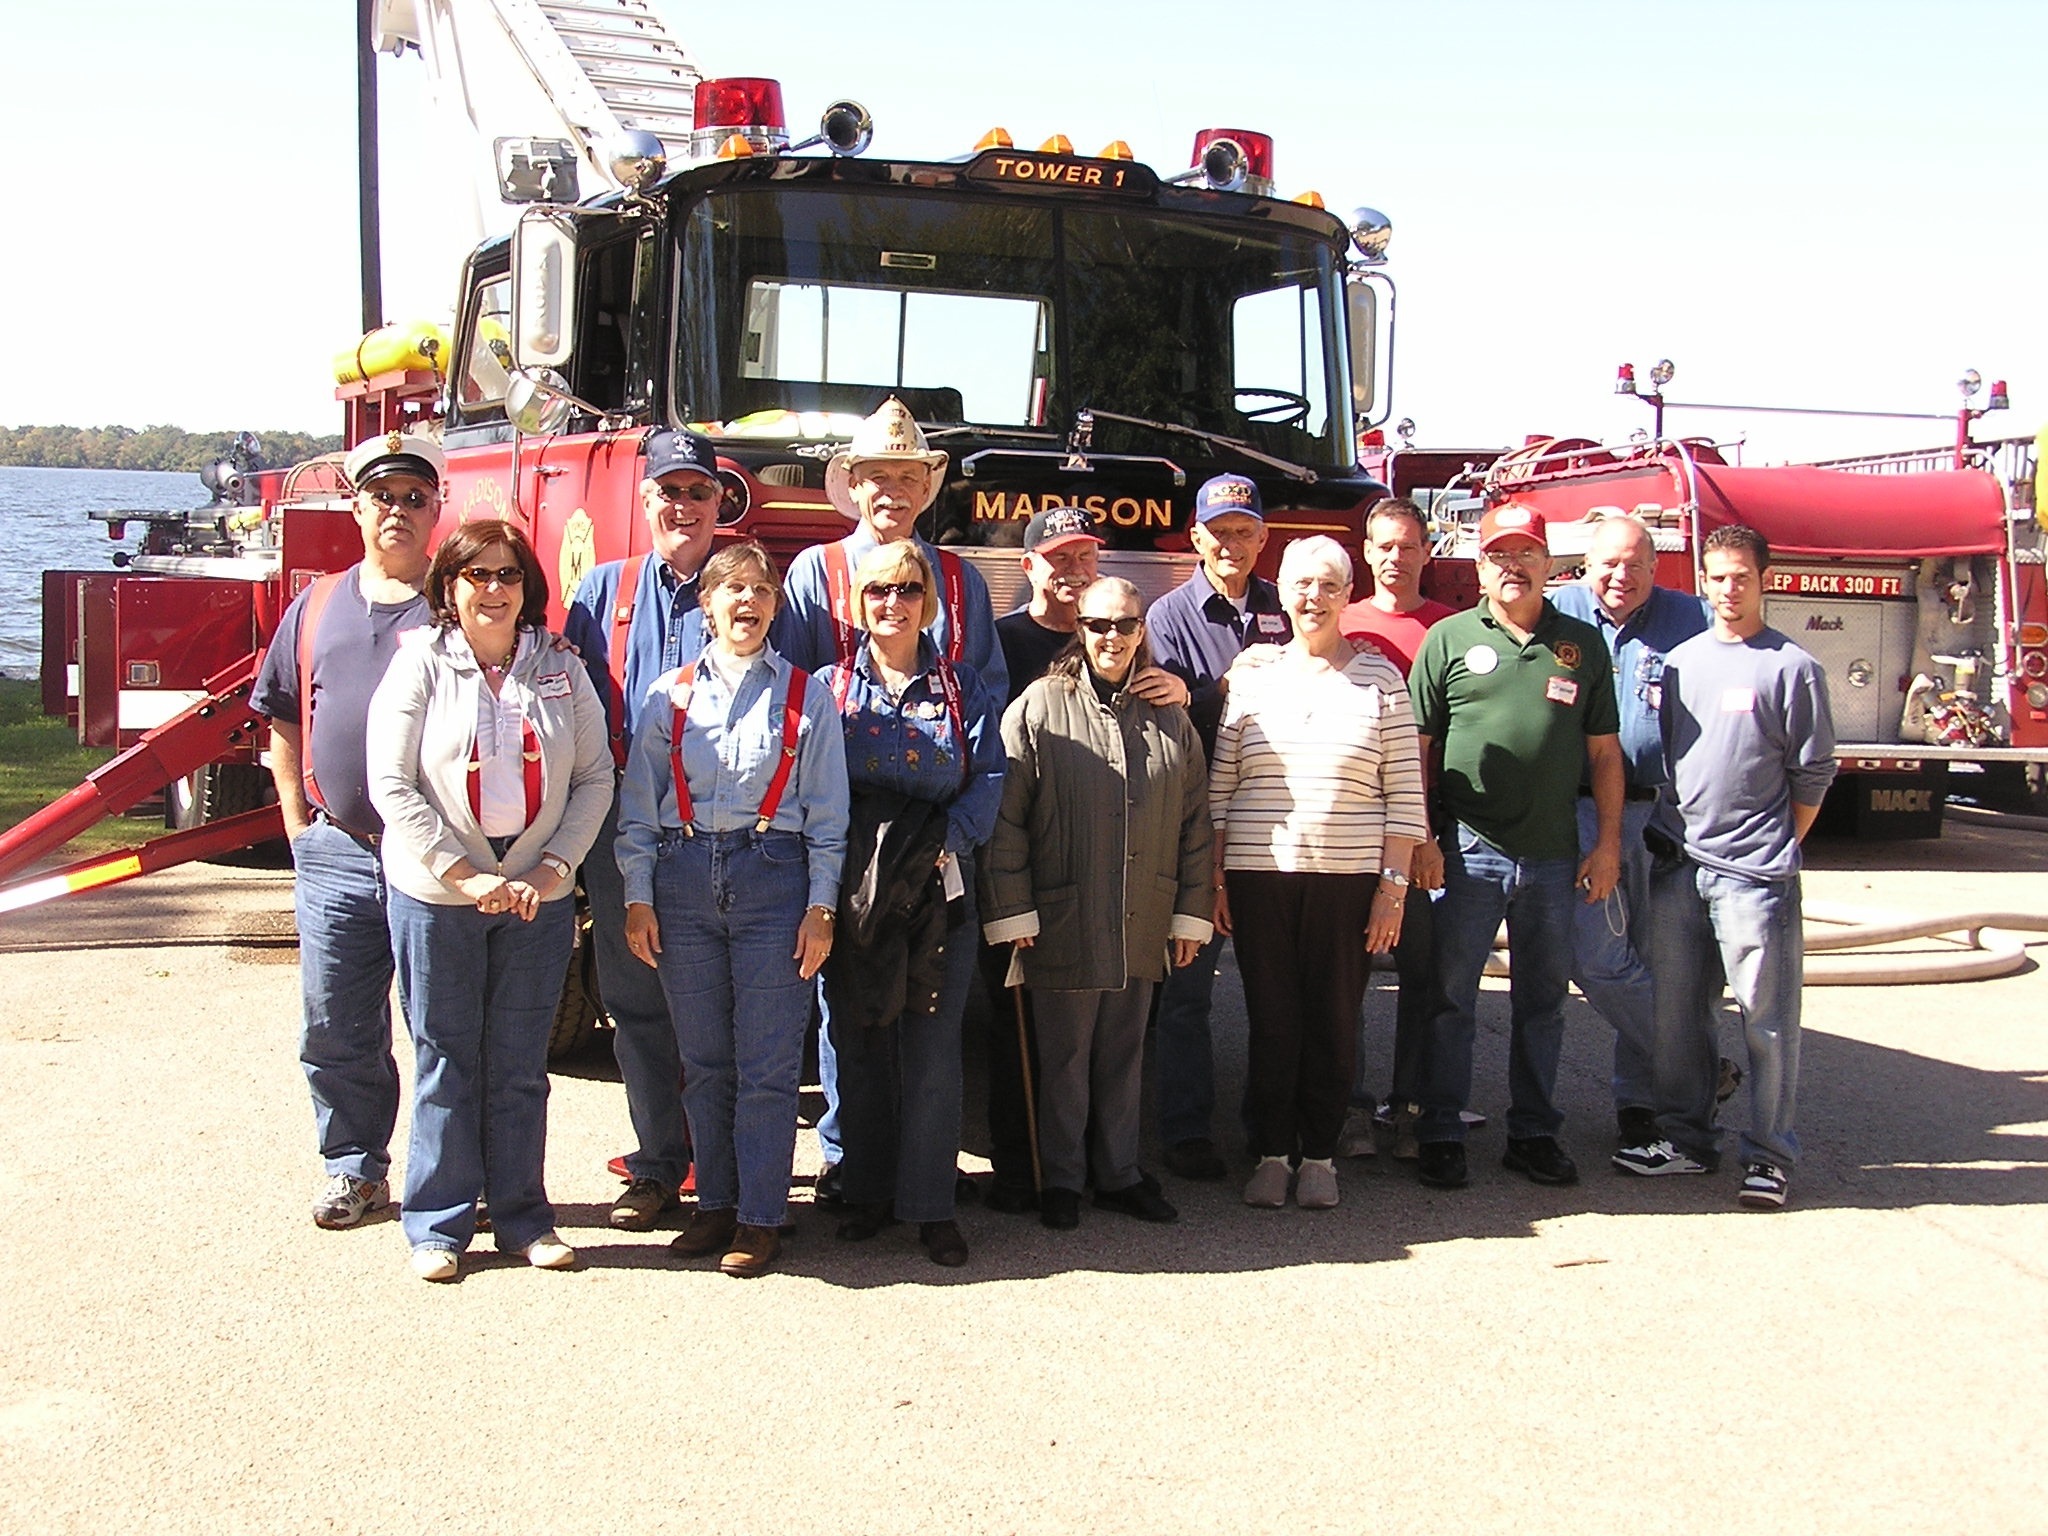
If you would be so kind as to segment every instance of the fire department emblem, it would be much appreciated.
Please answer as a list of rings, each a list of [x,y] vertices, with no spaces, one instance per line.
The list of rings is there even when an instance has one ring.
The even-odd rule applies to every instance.
[[[1561,666],[1570,669],[1578,668],[1582,660],[1582,653],[1579,646],[1573,642],[1565,641],[1557,644],[1553,649],[1556,659]]]
[[[585,510],[578,507],[566,521],[562,529],[558,566],[559,590],[565,604],[575,593],[583,578],[595,565],[594,523]]]
[[[401,431],[394,429],[388,433],[385,440],[388,452],[395,454],[402,452],[404,444],[404,436]]]

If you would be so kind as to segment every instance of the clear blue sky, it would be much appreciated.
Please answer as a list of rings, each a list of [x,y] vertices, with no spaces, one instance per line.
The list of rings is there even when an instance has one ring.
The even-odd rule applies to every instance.
[[[876,114],[878,151],[950,156],[999,121],[1025,143],[1064,130],[1084,152],[1119,136],[1158,169],[1178,169],[1198,127],[1227,124],[1273,133],[1282,193],[1316,187],[1336,210],[1368,202],[1392,216],[1400,308],[1395,405],[1431,443],[1493,443],[1538,430],[1620,437],[1649,413],[1609,394],[1616,363],[1676,359],[1675,399],[1947,411],[1963,367],[2011,378],[2015,410],[1987,428],[2032,433],[2048,415],[2048,320],[2042,300],[2044,114],[2037,86],[2048,58],[2048,4],[2037,0],[1833,0],[1239,5],[1197,3],[1008,7],[699,6],[656,2],[707,72],[778,75],[799,125],[836,95],[861,98]],[[351,0],[108,0],[15,15],[0,72],[0,141],[28,152],[0,253],[0,290],[10,297],[14,365],[0,372],[0,421],[334,428],[329,357],[356,339]],[[417,60],[384,63],[390,310],[432,317],[450,305],[459,253],[408,238],[456,168],[408,144],[425,114]],[[1673,415],[1675,429],[1749,433],[1765,457],[1942,437],[1936,423],[1861,430],[1762,418]]]

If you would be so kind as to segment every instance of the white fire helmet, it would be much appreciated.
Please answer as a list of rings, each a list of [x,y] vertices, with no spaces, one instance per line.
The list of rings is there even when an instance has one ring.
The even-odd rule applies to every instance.
[[[860,513],[852,498],[853,465],[865,461],[919,462],[932,471],[925,501],[920,514],[936,499],[949,459],[945,452],[932,450],[907,407],[893,395],[855,430],[845,447],[826,464],[825,487],[829,501],[848,519],[857,521]]]

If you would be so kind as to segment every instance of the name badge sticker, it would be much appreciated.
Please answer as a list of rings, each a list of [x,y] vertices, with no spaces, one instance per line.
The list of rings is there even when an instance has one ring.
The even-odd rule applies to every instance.
[[[1720,712],[1727,714],[1748,714],[1754,712],[1755,700],[1755,690],[1752,686],[1740,688],[1727,688],[1722,691],[1720,702]]]
[[[1485,644],[1478,644],[1470,648],[1463,658],[1464,664],[1468,671],[1480,675],[1490,674],[1498,667],[1500,659],[1498,653]]]
[[[1287,622],[1284,615],[1265,613],[1255,614],[1257,632],[1263,635],[1285,635],[1287,631]]]
[[[1646,692],[1650,710],[1654,712],[1661,712],[1662,696],[1662,690],[1660,682],[1648,685]]]
[[[1579,694],[1579,684],[1572,678],[1554,676],[1546,682],[1546,698],[1553,702],[1568,706],[1575,704]]]
[[[572,692],[572,685],[567,673],[544,674],[538,678],[536,692],[541,699],[556,699],[569,697]]]

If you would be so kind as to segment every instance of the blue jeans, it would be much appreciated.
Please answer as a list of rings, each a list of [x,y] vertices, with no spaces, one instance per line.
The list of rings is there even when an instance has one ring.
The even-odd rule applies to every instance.
[[[700,1211],[736,1210],[743,1225],[774,1228],[784,1220],[792,1165],[804,1038],[815,985],[801,977],[793,952],[808,898],[808,857],[801,833],[741,830],[724,833],[664,831],[658,852],[654,894],[660,941],[659,972],[675,1026],[684,1075],[683,1099],[693,1144]]]
[[[415,1048],[414,1104],[401,1217],[409,1245],[464,1250],[474,1234],[475,1203],[488,1195],[496,1244],[501,1251],[519,1253],[555,1226],[544,1184],[548,1041],[573,945],[574,902],[566,898],[543,903],[531,923],[509,913],[485,914],[471,905],[429,904],[395,891],[390,896],[392,951]]]
[[[1160,1142],[1170,1148],[1195,1139],[1211,1139],[1215,1094],[1211,1019],[1215,978],[1225,937],[1219,934],[1206,943],[1187,967],[1171,968],[1161,986],[1156,1019],[1155,1054],[1157,1066]]]
[[[625,942],[624,887],[614,854],[619,803],[616,795],[583,866],[583,881],[591,906],[594,949],[603,1006],[614,1027],[613,1046],[638,1147],[625,1158],[632,1179],[652,1178],[675,1190],[689,1172],[691,1154],[681,1095],[682,1069],[674,1031],[659,974],[632,954]]]
[[[1715,1122],[1719,1061],[1717,1016],[1724,979],[1740,1013],[1749,1062],[1750,1126],[1740,1139],[1743,1161],[1769,1161],[1789,1169],[1798,1162],[1799,1147],[1794,1125],[1799,1070],[1803,959],[1801,887],[1797,876],[1778,882],[1751,881],[1681,860],[1657,863],[1651,878],[1652,929],[1650,959],[1657,975],[1655,1081],[1659,1128],[1677,1147],[1710,1166],[1718,1162],[1720,1134]]]
[[[1432,1026],[1416,1133],[1420,1141],[1463,1141],[1461,1114],[1470,1098],[1478,990],[1484,967],[1503,917],[1509,930],[1511,1023],[1507,1135],[1516,1139],[1556,1135],[1563,1122],[1552,1101],[1562,1038],[1562,1005],[1568,989],[1576,864],[1574,859],[1519,860],[1485,842],[1470,827],[1455,823],[1448,831],[1444,895],[1435,914],[1439,979],[1446,1002]]]
[[[838,1055],[839,1036],[832,1031],[830,1004],[821,977],[816,993],[820,1021],[818,1043],[820,1090],[825,1105],[816,1126],[823,1166],[830,1167],[843,1162],[846,1153],[842,1120],[842,1093]],[[956,1016],[964,1014],[965,999],[978,965],[977,946],[973,943],[949,943],[944,975],[945,996],[957,995]],[[965,889],[952,914],[957,917],[964,910],[968,934],[979,933],[975,854],[957,854]],[[956,1115],[953,1155],[957,1174],[958,1132]]]
[[[393,1056],[390,999],[393,959],[382,867],[377,853],[320,815],[291,845],[296,874],[293,906],[299,935],[303,1018],[299,1055],[311,1091],[320,1151],[327,1172],[371,1180],[386,1179],[399,1102],[399,1077]]]
[[[1615,1030],[1612,1088],[1616,1109],[1649,1108],[1655,1103],[1651,1069],[1655,1035],[1653,977],[1644,957],[1650,937],[1649,877],[1652,858],[1641,837],[1655,803],[1633,800],[1624,805],[1619,884],[1604,903],[1575,902],[1572,977],[1593,1007]],[[1582,795],[1577,802],[1578,838],[1582,854],[1591,850],[1597,839],[1597,813],[1593,799]]]

